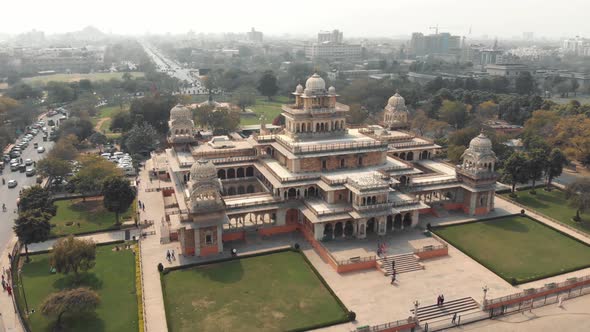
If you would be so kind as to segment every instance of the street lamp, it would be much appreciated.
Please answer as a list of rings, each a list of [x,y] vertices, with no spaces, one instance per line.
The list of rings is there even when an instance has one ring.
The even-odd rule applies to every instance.
[[[18,268],[20,269],[18,271],[19,279],[21,286],[23,294],[24,301],[25,301],[26,312],[27,316],[29,312],[28,304],[25,291],[24,282],[22,276],[22,269]]]

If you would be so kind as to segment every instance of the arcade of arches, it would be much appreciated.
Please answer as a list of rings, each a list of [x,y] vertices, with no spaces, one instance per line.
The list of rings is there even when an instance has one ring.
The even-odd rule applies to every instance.
[[[328,240],[332,239],[356,237],[359,238],[363,238],[368,235],[375,234],[383,235],[409,228],[415,223],[416,216],[409,212],[392,215],[389,215],[385,217],[371,218],[364,220],[356,220],[340,221],[332,223],[324,223],[322,225],[320,237],[316,234],[316,239]]]

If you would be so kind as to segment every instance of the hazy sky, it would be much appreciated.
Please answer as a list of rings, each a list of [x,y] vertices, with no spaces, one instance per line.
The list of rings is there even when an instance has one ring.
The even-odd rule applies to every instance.
[[[270,0],[170,0],[163,1],[143,0],[51,0],[2,0],[2,21],[0,25],[0,32],[15,33],[36,29],[48,33],[74,31],[92,24],[105,32],[141,34],[145,33],[186,32],[190,30],[197,32],[242,32],[254,27],[268,35],[278,35],[286,33],[311,36],[318,31],[337,28],[343,30],[345,37],[357,37],[374,36],[386,37],[406,35],[414,31],[429,32],[428,27],[438,24],[442,31],[448,31],[455,34],[466,35],[471,27],[473,36],[487,35],[504,37],[519,36],[526,31],[533,31],[536,36],[558,37],[572,35],[590,36],[590,0],[563,0],[559,1],[531,0],[369,0],[362,1],[354,0],[300,0],[296,1]]]

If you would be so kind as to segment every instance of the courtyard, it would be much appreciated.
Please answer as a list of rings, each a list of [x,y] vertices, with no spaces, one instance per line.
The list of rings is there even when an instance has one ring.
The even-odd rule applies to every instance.
[[[40,313],[40,306],[44,299],[51,293],[74,287],[88,287],[93,289],[100,295],[101,303],[94,314],[88,314],[75,318],[64,314],[63,323],[68,331],[85,331],[89,332],[108,331],[138,331],[138,307],[135,292],[135,259],[131,250],[114,251],[115,245],[97,246],[96,265],[90,271],[81,273],[81,279],[78,283],[74,283],[73,275],[65,275],[57,273],[50,273],[50,254],[31,255],[31,262],[22,265],[22,283],[24,287],[29,310],[36,310],[28,317],[27,322],[32,332],[51,331],[55,320],[54,316],[49,318]],[[25,309],[23,293],[19,292],[19,303],[24,313]]]
[[[51,235],[56,236],[85,233],[110,229],[115,227],[115,213],[107,211],[103,204],[102,197],[88,197],[85,201],[81,199],[60,200],[55,202],[57,209],[57,214],[49,220],[52,225]],[[128,210],[120,215],[120,221],[132,217],[134,203]]]
[[[590,247],[541,223],[529,218],[521,216],[506,216],[498,219],[439,227],[434,229],[435,233],[466,254],[508,282],[515,284],[520,284],[581,269],[590,266]]]
[[[518,191],[516,198],[509,197],[507,193],[502,196],[510,199],[555,219],[563,223],[590,234],[590,216],[581,213],[582,222],[574,222],[572,219],[576,212],[575,208],[571,206],[565,197],[565,193],[561,190],[555,189],[549,192],[542,189],[537,189],[535,194],[531,194],[529,190]]]
[[[300,253],[291,251],[282,252],[172,271],[162,276],[162,282],[168,327],[169,331],[231,331],[235,330],[252,331],[269,331],[303,329],[322,324],[336,323],[346,321],[347,313],[345,309],[324,285]]]

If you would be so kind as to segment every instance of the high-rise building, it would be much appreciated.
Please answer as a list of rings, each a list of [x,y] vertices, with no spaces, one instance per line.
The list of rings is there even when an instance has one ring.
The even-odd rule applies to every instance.
[[[257,43],[262,43],[263,39],[263,33],[259,31],[257,31],[253,28],[252,27],[250,32],[247,32],[247,39],[252,42]]]
[[[433,54],[439,54],[443,55],[452,54],[460,54],[461,50],[461,37],[444,32],[430,35],[425,35],[421,33],[413,33],[410,42],[410,54],[417,56],[421,56]]]
[[[328,42],[340,44],[343,42],[343,32],[340,31],[336,29],[337,30],[329,31],[320,31],[318,34],[318,38],[317,42],[320,43]]]
[[[320,59],[324,59],[334,61],[357,61],[361,59],[362,47],[360,44],[347,44],[343,43],[343,33],[337,29],[330,32],[325,32],[323,31],[318,33],[318,39],[317,43],[314,43],[305,47],[305,51],[306,57],[313,60]]]

